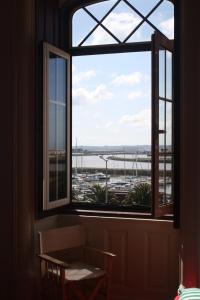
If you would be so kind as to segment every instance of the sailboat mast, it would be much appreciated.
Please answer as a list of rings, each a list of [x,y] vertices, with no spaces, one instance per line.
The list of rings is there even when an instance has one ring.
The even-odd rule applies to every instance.
[[[75,167],[76,172],[75,170],[76,176],[78,172],[77,173],[78,165],[78,160],[77,162],[78,158],[78,154],[77,141],[77,137],[76,140],[76,152],[75,150],[76,156],[75,154],[76,158],[76,169]]]

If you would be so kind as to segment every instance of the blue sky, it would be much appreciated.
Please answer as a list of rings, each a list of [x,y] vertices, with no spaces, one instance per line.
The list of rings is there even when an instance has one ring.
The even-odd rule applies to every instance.
[[[151,52],[134,53],[73,57],[73,81],[73,146],[78,140],[78,145],[142,145],[151,143]],[[104,22],[104,25],[108,27],[119,39],[123,40],[139,22],[140,18],[134,13],[127,6],[120,4]],[[149,18],[158,28],[170,38],[173,38],[173,6],[167,1],[164,2],[157,12]],[[87,33],[96,24],[82,11],[78,11],[73,18],[73,46],[77,45]],[[91,44],[113,43],[113,39],[108,36],[103,29],[98,27],[91,37],[86,41],[85,45]],[[89,6],[88,8],[97,18],[101,18],[115,1],[112,0]],[[146,23],[143,28],[139,31],[128,41],[139,41],[150,40],[153,30]],[[149,11],[158,1],[154,0],[130,0],[142,13],[147,14]]]

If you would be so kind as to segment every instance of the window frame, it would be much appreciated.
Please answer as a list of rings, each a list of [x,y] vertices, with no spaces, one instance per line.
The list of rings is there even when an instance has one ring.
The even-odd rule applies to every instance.
[[[70,180],[71,172],[70,160],[71,158],[71,149],[70,145],[71,135],[71,94],[70,90],[71,88],[71,57],[68,53],[46,42],[43,42],[43,211],[44,211],[60,207],[70,203],[70,186],[71,178]],[[68,62],[67,65],[66,75],[67,77],[66,106],[65,105],[66,119],[65,127],[66,131],[66,148],[65,146],[66,154],[66,181],[67,193],[66,198],[59,199],[54,201],[49,201],[49,166],[48,143],[49,121],[49,85],[49,69],[48,64],[50,53],[52,53],[59,57],[64,58]]]
[[[70,37],[68,45],[68,50],[71,53],[72,57],[77,56],[95,55],[102,54],[108,54],[134,52],[143,52],[147,51],[151,52],[152,56],[154,51],[154,37],[157,32],[161,40],[166,38],[170,42],[168,43],[174,44],[174,40],[168,38],[158,29],[153,32],[151,41],[138,42],[134,42],[128,43],[126,41],[121,43],[115,44],[107,44],[87,46],[82,46],[81,44],[77,46],[73,46],[72,42],[73,40],[73,34],[72,30],[73,18],[74,15],[79,9],[84,8],[91,4],[100,3],[101,1],[94,1],[91,3],[87,3],[74,9],[70,17]],[[92,204],[74,203],[71,199],[71,206],[79,209],[103,211],[108,211],[108,213],[113,211],[123,213],[126,211],[137,216],[138,214],[154,218],[159,218],[165,216],[173,216],[173,208],[170,204],[170,208],[163,206],[161,210],[159,209],[158,200],[159,199],[155,199],[156,195],[158,196],[157,189],[159,189],[159,183],[157,182],[157,187],[155,186],[155,182],[158,178],[158,176],[155,176],[158,172],[154,170],[156,161],[158,166],[159,165],[157,160],[160,158],[154,158],[159,154],[155,150],[155,146],[157,142],[155,140],[155,122],[157,121],[152,118],[151,123],[152,140],[151,144],[152,152],[152,162],[151,179],[152,199],[151,206],[149,210],[144,210],[139,208],[112,207],[105,206],[99,207],[98,205]],[[153,84],[155,73],[154,69],[157,67],[156,64],[157,62],[152,59],[152,100],[155,93],[154,92]],[[152,116],[156,117],[156,120],[159,116],[159,112],[156,116],[153,112],[155,105],[151,99],[152,103],[151,109],[152,111]],[[172,129],[173,135],[172,142],[174,148],[174,114],[172,122],[173,122]],[[164,1],[158,1],[153,10],[153,12],[159,7],[158,3],[165,2]],[[174,201],[174,182],[172,182],[172,196]],[[174,169],[172,172],[173,179],[171,180],[174,181]],[[173,1],[169,0],[173,5],[175,5]],[[101,21],[99,22],[95,21],[100,25]],[[157,88],[155,86],[155,91]]]
[[[64,4],[62,8],[63,9],[62,14],[63,19],[61,24],[69,25],[63,29],[62,27],[61,34],[61,39],[59,47],[66,50],[72,56],[79,56],[112,53],[137,52],[144,51],[151,51],[151,42],[144,42],[128,43],[124,45],[112,45],[88,46],[84,46],[84,49],[79,49],[71,46],[70,44],[72,39],[71,24],[71,20],[76,10],[81,8],[82,6],[86,4],[80,1],[78,5],[69,1],[68,4]],[[85,211],[93,214],[108,214],[121,214],[121,210],[119,209],[114,210],[110,210],[110,208],[106,209],[96,208],[91,204],[89,208],[84,207],[84,208],[79,205],[72,203],[70,198],[70,202],[67,206],[67,213],[73,213],[71,212],[77,213]],[[152,217],[152,213],[139,213],[135,211],[128,209],[124,212],[122,214],[130,215],[132,217],[138,217],[136,218],[142,217],[146,218]],[[103,1],[85,1],[87,2],[87,5],[102,2]],[[174,1],[167,0],[170,2],[174,3]],[[69,38],[66,41],[66,36]],[[71,154],[70,156],[70,162],[71,160]],[[71,182],[70,185],[71,188]],[[65,208],[66,211],[66,205]],[[77,208],[80,207],[80,209]]]
[[[152,159],[153,157],[152,166],[152,199],[153,197],[152,206],[152,213],[155,218],[161,217],[167,214],[173,214],[174,196],[174,41],[167,38],[159,33],[155,32],[152,37]],[[168,51],[172,53],[172,98],[170,102],[172,105],[172,129],[171,127],[172,135],[172,154],[171,152],[172,160],[172,172],[171,176],[172,184],[172,201],[168,204],[161,206],[159,202],[159,158],[160,154],[159,149],[159,135],[162,134],[161,130],[159,128],[159,119],[160,115],[159,108],[159,102],[161,98],[159,94],[159,57],[159,51],[161,47],[164,51]],[[165,86],[166,84],[166,53],[165,55]],[[168,102],[166,95],[161,99],[165,102]],[[166,134],[166,129],[162,133]],[[166,94],[166,85],[165,87],[165,94]]]

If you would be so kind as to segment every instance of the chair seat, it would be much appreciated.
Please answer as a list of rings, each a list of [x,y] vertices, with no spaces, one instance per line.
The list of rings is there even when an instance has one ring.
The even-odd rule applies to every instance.
[[[104,276],[106,272],[105,271],[101,269],[81,262],[74,262],[69,264],[69,268],[65,270],[65,277],[66,281],[77,281],[89,279],[93,279],[98,278]],[[57,270],[53,270],[53,273],[56,274],[61,275],[57,273]],[[49,272],[52,272],[52,270],[49,270]]]

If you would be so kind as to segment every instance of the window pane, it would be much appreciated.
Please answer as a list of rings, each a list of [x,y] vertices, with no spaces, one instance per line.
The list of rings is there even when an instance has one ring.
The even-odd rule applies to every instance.
[[[61,105],[58,105],[57,108],[58,117],[57,122],[57,150],[65,150],[66,146],[66,107]]]
[[[151,37],[154,32],[154,29],[146,22],[144,22],[127,41],[127,43],[134,42],[151,41]]]
[[[163,97],[164,99],[165,95],[165,50],[159,50],[159,97]]]
[[[79,44],[94,27],[97,23],[82,9],[80,9],[74,14],[73,19],[72,28],[73,32],[72,36],[73,42],[73,46],[78,46]]]
[[[165,101],[161,100],[159,100],[159,130],[165,130]]]
[[[168,51],[166,51],[166,98],[168,99],[172,99],[172,53]]]
[[[56,83],[57,81],[56,76],[57,72],[56,63],[56,55],[52,53],[50,53],[49,62],[49,66],[48,64],[49,70],[49,85],[48,83],[49,89],[49,100],[52,101],[56,101]]]
[[[83,46],[97,45],[108,44],[117,44],[117,41],[108,33],[102,27],[98,26],[97,28],[83,44]]]
[[[67,61],[66,59],[55,54],[50,52],[49,56],[48,71],[49,69],[48,94],[48,131],[47,129],[48,137],[48,171],[49,183],[48,187],[49,191],[49,202],[54,202],[54,201],[66,198],[67,184],[67,169],[66,146],[66,114],[67,80]]]
[[[49,200],[50,202],[66,198],[67,194],[67,188],[66,184],[67,180],[66,165],[66,153],[65,151],[61,152],[55,151],[49,155]]]
[[[156,10],[148,19],[169,39],[173,39],[174,37],[174,5],[170,2],[172,1],[163,1],[159,7]]]
[[[165,153],[165,134],[159,134],[159,150],[160,154],[161,152]]]
[[[172,162],[173,156],[171,155],[167,155],[167,169],[166,186],[166,199],[167,203],[171,203],[172,201],[172,171],[173,171],[172,167],[173,161]]]
[[[67,174],[66,155],[66,151],[60,151],[58,155],[57,154],[58,169],[57,167],[58,172],[57,173],[57,177],[58,195],[58,199],[61,199],[66,198],[67,194]]]
[[[118,0],[111,0],[113,1],[109,1],[97,3],[87,6],[87,9],[99,20],[101,20],[111,8],[117,1]]]
[[[166,145],[168,152],[171,152],[172,150],[172,103],[168,102],[166,102]]]
[[[49,116],[48,125],[49,123],[48,140],[49,144],[48,147],[50,151],[52,150],[56,150],[56,119],[56,104],[50,103],[49,104]]]
[[[108,29],[122,42],[141,21],[142,20],[140,16],[125,3],[125,2],[121,1],[115,8],[106,18],[103,22],[103,25]]]
[[[130,3],[135,7],[145,16],[152,10],[159,1],[160,0],[147,0],[149,1],[145,0],[129,0]]]
[[[163,153],[159,155],[159,199],[160,205],[166,204],[165,203],[166,198],[165,195],[165,183],[166,179],[165,168],[165,158],[164,153]]]
[[[66,60],[62,58],[58,58],[57,61],[57,101],[60,102],[65,103],[66,101],[66,70],[67,68],[66,64]]]
[[[159,134],[159,183],[158,181],[159,189],[159,197],[160,205],[161,205],[165,204],[166,198],[166,166],[165,149],[165,134]]]
[[[57,193],[57,158],[56,151],[53,151],[49,152],[49,200],[50,202],[58,200]]]

